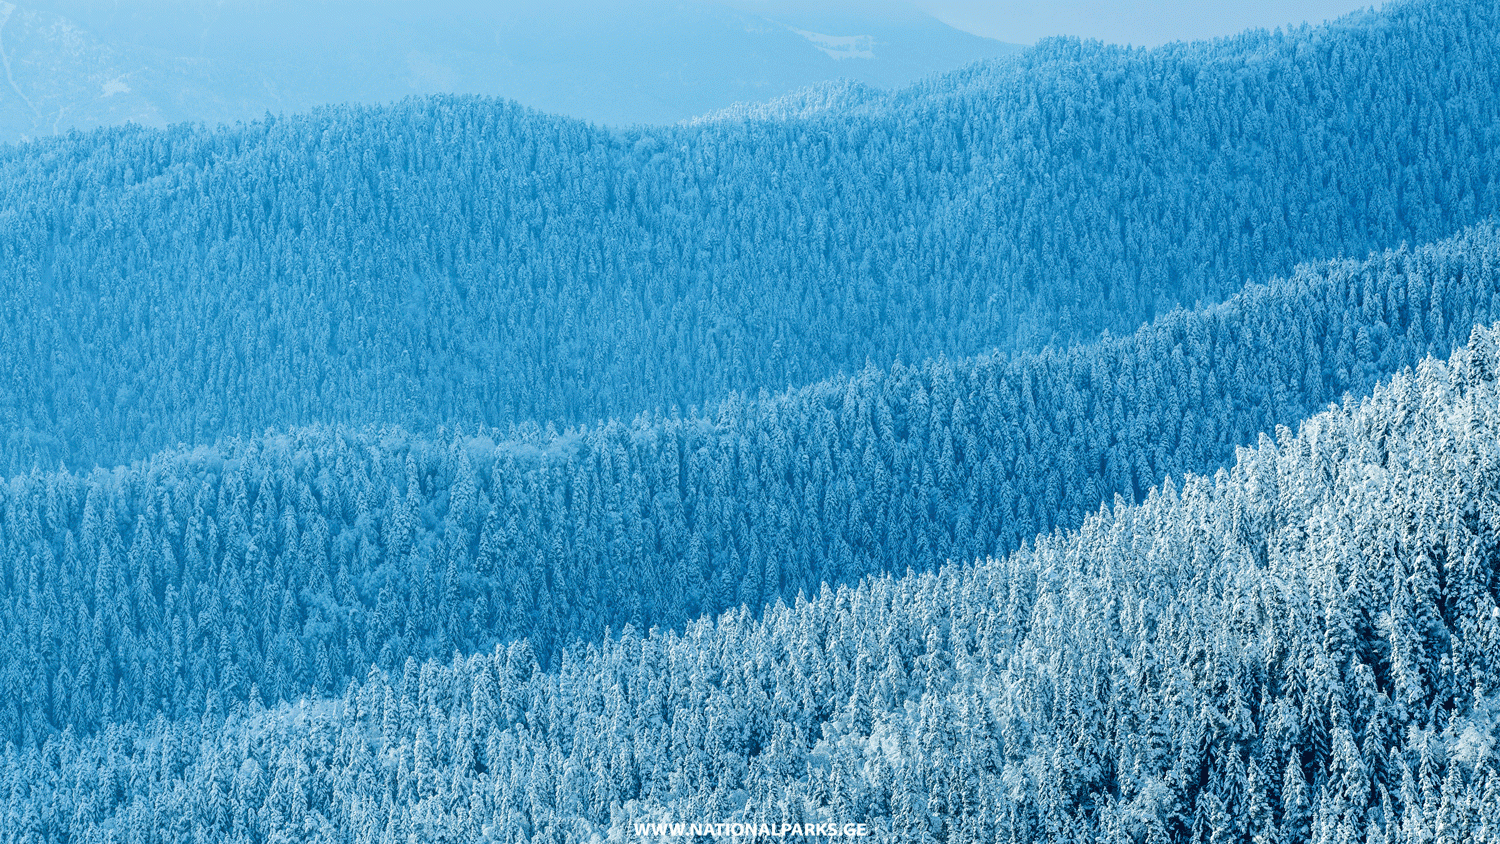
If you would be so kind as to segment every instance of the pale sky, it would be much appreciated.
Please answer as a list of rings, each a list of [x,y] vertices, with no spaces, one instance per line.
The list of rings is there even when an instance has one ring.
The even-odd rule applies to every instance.
[[[1177,0],[1173,2],[1104,2],[1085,0],[1043,0],[1039,3],[1016,0],[913,0],[913,4],[956,28],[1003,41],[1028,44],[1052,35],[1074,35],[1112,43],[1153,46],[1177,40],[1194,40],[1229,35],[1257,26],[1269,29],[1290,24],[1317,23],[1381,3],[1344,0]]]

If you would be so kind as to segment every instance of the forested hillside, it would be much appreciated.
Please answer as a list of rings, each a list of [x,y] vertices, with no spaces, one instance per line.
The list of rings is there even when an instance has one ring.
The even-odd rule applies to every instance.
[[[755,617],[741,609],[673,633],[624,633],[569,653],[556,671],[542,672],[525,641],[487,653],[370,672],[335,699],[114,727],[91,738],[69,732],[38,748],[6,748],[0,816],[13,840],[661,841],[674,823],[868,823],[881,841],[1495,841],[1500,792],[1493,737],[1500,696],[1500,625],[1495,562],[1500,533],[1500,329],[1476,329],[1466,350],[1401,373],[1365,400],[1349,401],[1239,453],[1233,470],[1166,483],[1140,504],[1102,508],[1073,533],[1048,535],[1008,557],[833,589]]]
[[[1447,354],[1480,322],[1500,319],[1500,230],[1488,224],[1433,246],[1314,266],[1203,311],[1174,313],[1129,337],[1058,352],[875,370],[752,401],[731,398],[706,416],[638,416],[633,422],[557,433],[535,427],[426,435],[324,426],[156,457],[123,470],[19,475],[0,494],[0,687],[13,690],[0,709],[4,738],[29,746],[70,725],[77,733],[162,712],[175,716],[258,697],[268,702],[336,692],[370,668],[478,652],[523,636],[546,667],[565,645],[596,640],[606,628],[674,626],[742,604],[752,609],[869,575],[1009,553],[1039,533],[1076,526],[1103,502],[1135,499],[1164,478],[1226,465],[1237,447],[1432,354]]]
[[[704,841],[690,823],[868,825],[878,842],[1500,843],[1500,60],[1500,2],[1404,0],[1326,25],[1141,51],[1055,38],[1021,55],[888,92],[845,81],[669,127],[611,130],[483,98],[439,95],[378,107],[341,106],[226,128],[109,129],[0,148],[0,709],[0,843]]]
[[[977,66],[844,113],[835,106],[803,119],[736,121],[614,132],[474,97],[414,99],[388,108],[334,108],[222,130],[113,128],[0,150],[0,358],[27,363],[0,369],[0,469],[114,466],[168,447],[307,424],[399,424],[412,430],[551,419],[561,426],[718,402],[730,391],[782,390],[864,367],[1029,348],[1127,332],[1176,305],[1223,300],[1250,280],[1290,271],[1295,263],[1442,238],[1500,209],[1500,63],[1493,61],[1500,14],[1492,0],[1398,3],[1325,26],[1141,51],[1057,38],[1005,63]]]

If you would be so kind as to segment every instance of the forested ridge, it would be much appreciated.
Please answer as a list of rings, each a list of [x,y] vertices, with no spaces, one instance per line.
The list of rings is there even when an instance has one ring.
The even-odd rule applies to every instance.
[[[1136,499],[1164,478],[1226,465],[1237,447],[1424,358],[1456,348],[1474,324],[1500,318],[1500,230],[1489,223],[1432,246],[1301,268],[1291,278],[1249,288],[1219,307],[1173,313],[1127,338],[1012,358],[992,356],[865,372],[775,396],[728,400],[704,416],[659,416],[558,433],[535,426],[438,434],[323,426],[161,455],[120,470],[17,475],[0,494],[0,598],[0,682],[14,691],[0,710],[7,739],[30,746],[67,727],[83,733],[114,722],[228,707],[254,697],[270,702],[336,692],[369,669],[475,652],[524,637],[544,667],[553,667],[561,648],[631,625],[672,627],[743,604],[751,609],[861,577],[1009,553],[1037,534],[1076,526],[1102,502]]]
[[[398,424],[413,430],[534,420],[565,426],[719,401],[731,391],[782,390],[872,365],[1023,350],[1127,332],[1176,306],[1223,300],[1248,281],[1291,271],[1295,263],[1437,240],[1498,210],[1500,67],[1493,59],[1500,14],[1490,0],[1397,3],[1326,25],[1141,51],[1055,38],[1011,61],[976,66],[849,109],[829,108],[805,118],[714,122],[613,132],[487,99],[434,97],[378,108],[337,107],[225,129],[104,129],[0,150],[0,357],[30,363],[0,371],[0,468],[116,466],[172,446],[307,424]]]
[[[674,126],[610,130],[472,96],[415,98],[384,107],[333,107],[226,128],[111,129],[0,148],[0,478],[0,842],[399,842],[704,840],[679,822],[868,824],[878,841],[1431,844],[1500,838],[1500,120],[1500,2],[1407,0],[1327,24],[1140,51],[1063,38],[895,92],[838,83]]]
[[[1494,560],[1500,533],[1500,327],[1478,328],[1447,364],[1430,358],[1374,390],[1238,452],[1233,470],[1165,482],[1138,505],[1103,507],[1072,532],[1042,535],[1012,555],[901,578],[883,575],[775,607],[758,620],[742,608],[673,632],[624,631],[567,653],[556,671],[541,671],[526,639],[480,654],[371,671],[330,699],[122,725],[88,738],[69,731],[40,747],[8,748],[0,765],[0,817],[13,840],[125,840],[568,841],[666,838],[634,827],[635,822],[868,823],[880,841],[1495,841],[1500,796],[1493,727],[1500,705],[1500,613]]]

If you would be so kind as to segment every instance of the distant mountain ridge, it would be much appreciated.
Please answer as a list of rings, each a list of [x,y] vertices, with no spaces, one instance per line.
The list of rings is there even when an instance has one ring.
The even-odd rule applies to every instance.
[[[1500,64],[1492,61],[1500,14],[1488,0],[1403,4],[1326,26],[1144,51],[1057,38],[1023,54],[928,80],[849,111],[819,107],[809,116],[611,130],[481,97],[410,98],[390,107],[335,107],[223,129],[114,127],[0,149],[0,357],[37,363],[0,370],[0,470],[118,465],[169,447],[310,424],[397,424],[412,430],[533,420],[565,427],[806,384],[865,367],[1084,342],[1106,329],[1120,336],[1174,307],[1225,300],[1249,280],[1290,272],[1298,263],[1441,239],[1500,210]]]
[[[0,142],[130,122],[156,127],[180,122],[229,123],[335,103],[385,104],[415,94],[468,93],[507,97],[541,110],[609,124],[670,123],[746,100],[770,99],[825,80],[846,78],[881,87],[895,87],[981,59],[1014,53],[1022,48],[973,36],[894,4],[825,15],[753,4],[738,8],[711,0],[622,4],[581,2],[488,4],[455,0],[427,3],[392,0],[361,2],[267,0],[228,4],[181,0],[150,4],[119,4],[88,0],[25,0],[0,4],[0,50],[8,60],[9,76],[0,82]]]

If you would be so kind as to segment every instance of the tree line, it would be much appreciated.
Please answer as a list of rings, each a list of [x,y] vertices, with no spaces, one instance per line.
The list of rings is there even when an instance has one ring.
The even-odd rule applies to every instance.
[[[1500,317],[1500,231],[1487,224],[1430,247],[1304,267],[1292,278],[1250,288],[1221,306],[1170,315],[1128,337],[1069,350],[892,367],[750,400],[733,396],[704,415],[661,416],[558,432],[536,426],[427,433],[321,426],[164,454],[120,469],[17,475],[0,492],[0,685],[12,691],[0,704],[0,726],[17,745],[34,745],[63,729],[89,733],[108,723],[189,714],[258,697],[266,703],[337,692],[374,664],[385,670],[526,638],[543,666],[554,667],[564,648],[626,626],[670,628],[741,605],[752,609],[862,577],[1010,553],[1041,534],[1075,527],[1103,502],[1138,499],[1163,479],[1227,465],[1238,447],[1430,355],[1456,348],[1474,324]]]
[[[1066,39],[1048,40],[1015,61],[982,65],[891,94],[790,119],[734,119],[614,132],[480,98],[427,97],[380,108],[336,107],[229,128],[105,129],[0,150],[0,357],[29,363],[0,372],[0,471],[117,466],[174,447],[310,424],[397,424],[412,430],[550,420],[562,427],[719,403],[729,392],[783,391],[872,365],[1019,352],[1125,334],[1174,308],[1223,301],[1249,280],[1290,273],[1296,263],[1442,239],[1498,210],[1500,68],[1492,59],[1500,21],[1492,2],[1403,2],[1326,25],[1140,51]]]
[[[1100,507],[1076,530],[1040,536],[1011,555],[896,577],[887,573],[773,606],[759,619],[742,607],[670,632],[626,629],[565,653],[555,670],[543,671],[529,641],[367,672],[332,696],[116,725],[89,737],[70,731],[0,757],[0,816],[11,841],[77,840],[101,834],[134,841],[632,841],[636,823],[868,824],[878,841],[1494,841],[1500,794],[1493,735],[1500,710],[1500,616],[1496,556],[1500,533],[1500,327],[1481,329],[1446,363],[1430,358],[1374,389],[1239,451],[1234,468],[1162,483],[1140,503]]]

